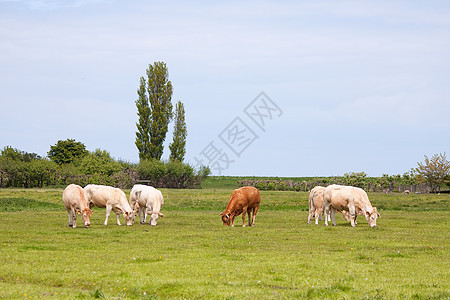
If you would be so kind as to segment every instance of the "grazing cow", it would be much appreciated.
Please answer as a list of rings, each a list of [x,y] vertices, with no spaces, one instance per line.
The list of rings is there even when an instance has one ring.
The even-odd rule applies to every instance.
[[[120,214],[123,214],[127,225],[131,226],[133,223],[135,215],[128,202],[125,193],[120,189],[108,186],[90,184],[84,187],[87,198],[90,207],[96,206],[102,208],[106,207],[106,217],[104,225],[106,225],[112,209],[116,213],[117,219],[117,225],[121,225],[119,219]]]
[[[309,207],[308,224],[310,224],[313,216],[315,217],[315,224],[318,224],[319,217],[322,221],[323,207],[323,192],[325,188],[321,186],[316,186],[310,191],[309,198]]]
[[[248,215],[250,226],[254,226],[256,216],[259,206],[261,200],[259,191],[257,188],[248,186],[236,189],[232,192],[231,196],[225,211],[220,213],[220,216],[222,216],[223,225],[230,226],[230,222],[233,228],[234,226],[234,218],[242,213],[243,227],[245,227],[245,216],[247,212]],[[251,219],[251,212],[253,212],[253,216]]]
[[[316,186],[310,191],[309,200],[309,207],[308,224],[310,224],[313,217],[315,217],[315,223],[317,226],[319,218],[321,220],[322,220],[323,210],[323,195],[325,188],[325,187],[320,186]],[[346,221],[352,221],[348,212],[344,210],[345,211],[340,211]],[[328,221],[330,221],[330,217],[328,215]]]
[[[361,214],[365,216],[368,223],[371,227],[376,227],[376,219],[380,216],[376,208],[377,207],[372,207],[366,192],[360,188],[349,186],[331,185],[325,188],[324,195],[325,225],[328,226],[328,220],[327,216],[331,215],[332,222],[334,226],[336,225],[335,218],[335,211],[348,211],[350,216],[351,226],[355,228],[357,214]]]
[[[65,189],[62,196],[63,202],[68,214],[69,218],[69,227],[76,228],[77,213],[81,214],[86,229],[90,226],[90,216],[93,212],[89,207],[83,188],[81,186],[73,184],[69,184]]]
[[[141,224],[145,223],[147,214],[151,216],[149,224],[153,225],[157,225],[157,221],[159,217],[163,217],[163,215],[160,211],[161,207],[164,203],[164,200],[161,192],[153,187],[144,185],[137,184],[133,186],[133,187],[130,193],[130,206],[134,208],[135,214],[139,211],[139,216]]]

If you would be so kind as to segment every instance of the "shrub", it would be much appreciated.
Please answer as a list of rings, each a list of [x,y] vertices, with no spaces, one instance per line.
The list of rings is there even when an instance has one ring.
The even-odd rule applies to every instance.
[[[160,188],[197,188],[205,178],[209,175],[210,171],[208,167],[200,167],[197,173],[195,171],[193,167],[188,164],[175,160],[165,162],[155,159],[149,159],[145,160],[141,160],[137,167],[137,174],[140,180],[144,180],[148,181],[148,184]]]

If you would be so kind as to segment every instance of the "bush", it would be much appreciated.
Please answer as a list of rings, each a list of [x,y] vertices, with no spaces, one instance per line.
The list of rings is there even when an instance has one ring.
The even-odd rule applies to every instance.
[[[201,183],[210,173],[210,169],[206,167],[200,167],[197,173],[195,171],[193,167],[188,164],[175,160],[165,162],[155,159],[148,159],[146,160],[141,160],[137,167],[137,174],[140,181],[148,181],[149,185],[160,188],[198,188]]]

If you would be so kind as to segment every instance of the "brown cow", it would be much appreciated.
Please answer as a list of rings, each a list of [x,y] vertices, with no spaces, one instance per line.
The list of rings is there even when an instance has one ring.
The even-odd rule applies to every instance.
[[[245,227],[245,216],[247,212],[248,215],[250,226],[255,226],[255,220],[261,199],[260,194],[258,188],[248,186],[236,189],[232,192],[231,196],[225,211],[220,213],[221,218],[222,216],[223,225],[228,226],[231,224],[232,227],[234,227],[234,218],[242,213],[243,227]],[[251,212],[253,212],[253,216],[251,219]]]

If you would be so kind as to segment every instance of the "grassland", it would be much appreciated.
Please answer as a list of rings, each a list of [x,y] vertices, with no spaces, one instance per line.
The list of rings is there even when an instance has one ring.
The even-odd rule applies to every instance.
[[[215,185],[209,181],[201,190],[162,190],[165,197],[164,216],[156,227],[147,225],[117,226],[111,216],[109,226],[103,226],[105,211],[96,208],[89,229],[68,227],[68,218],[61,201],[62,189],[23,190],[17,189],[0,189],[0,298],[43,298],[66,299],[80,298],[193,299],[283,299],[300,298],[333,299],[448,299],[450,295],[449,195],[400,195],[368,194],[373,204],[379,207],[382,215],[378,222],[378,229],[371,229],[362,218],[355,229],[341,218],[337,218],[337,227],[325,227],[322,222],[318,226],[306,224],[307,214],[307,194],[300,192],[262,192],[262,202],[254,228],[242,228],[240,216],[234,229],[222,226],[218,213],[223,210],[233,187],[231,182],[217,181]]]

